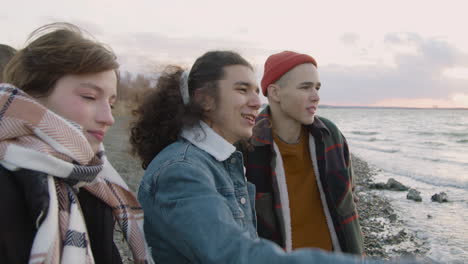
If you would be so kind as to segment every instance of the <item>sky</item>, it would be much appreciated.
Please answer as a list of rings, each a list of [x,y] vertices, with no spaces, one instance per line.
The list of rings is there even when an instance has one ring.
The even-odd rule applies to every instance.
[[[259,81],[263,73],[263,64],[269,55],[285,50],[291,50],[311,55],[317,60],[322,86],[320,92],[322,105],[429,107],[468,107],[468,15],[468,1],[370,0],[339,1],[291,0],[284,1],[266,0],[204,0],[190,1],[94,0],[66,1],[46,0],[42,1],[6,0],[1,3],[0,22],[0,43],[22,48],[26,43],[29,33],[40,26],[54,22],[70,22],[82,27],[100,41],[107,44],[116,52],[123,70],[135,73],[151,74],[164,64],[178,64],[188,67],[207,50],[221,49],[236,50],[254,65]]]

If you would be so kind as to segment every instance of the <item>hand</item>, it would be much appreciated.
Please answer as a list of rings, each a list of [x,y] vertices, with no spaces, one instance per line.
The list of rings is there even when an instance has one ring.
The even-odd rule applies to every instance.
[[[357,186],[353,185],[352,190],[353,199],[356,204],[359,202],[359,198],[356,194],[355,191],[355,187]]]

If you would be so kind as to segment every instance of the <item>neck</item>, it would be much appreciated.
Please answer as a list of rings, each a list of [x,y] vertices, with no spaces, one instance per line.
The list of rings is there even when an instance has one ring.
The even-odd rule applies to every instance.
[[[206,119],[202,119],[202,121],[216,133],[229,143],[235,145],[233,144],[237,141],[235,139],[231,138],[223,132],[223,130],[218,128],[218,127],[214,125],[211,121]]]
[[[294,144],[298,142],[300,137],[301,133],[302,124],[296,120],[293,119],[287,116],[279,109],[270,106],[272,123],[273,127],[273,131],[285,142],[288,144]]]

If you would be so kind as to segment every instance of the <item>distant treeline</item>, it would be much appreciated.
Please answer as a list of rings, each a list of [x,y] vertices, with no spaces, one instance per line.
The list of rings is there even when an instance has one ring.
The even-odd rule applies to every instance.
[[[132,110],[136,108],[137,105],[139,105],[146,94],[156,87],[156,77],[150,77],[140,74],[135,75],[128,72],[124,72],[120,74],[120,81],[117,90],[118,101],[114,110],[114,114],[119,115],[123,115],[130,114]]]

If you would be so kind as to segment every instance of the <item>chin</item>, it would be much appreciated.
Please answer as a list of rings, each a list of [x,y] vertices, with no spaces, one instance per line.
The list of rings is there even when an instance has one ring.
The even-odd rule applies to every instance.
[[[99,152],[99,147],[92,147],[93,153],[96,154]]]
[[[310,125],[314,122],[314,118],[310,119],[307,119],[302,121],[301,123],[304,125]]]
[[[93,152],[94,153],[96,154],[99,150],[99,144],[91,143],[90,141],[90,146]]]
[[[251,130],[249,133],[242,133],[240,136],[238,141],[244,140],[248,140],[252,135],[252,134]]]

